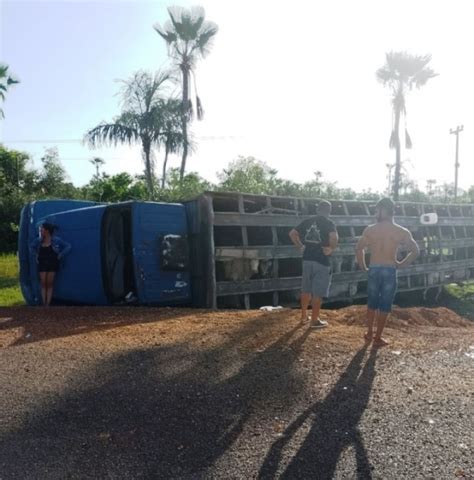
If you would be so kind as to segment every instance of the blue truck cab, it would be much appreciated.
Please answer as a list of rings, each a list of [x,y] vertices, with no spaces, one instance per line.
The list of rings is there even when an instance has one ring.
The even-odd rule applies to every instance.
[[[114,204],[97,204],[92,202],[44,200],[31,203],[25,206],[21,214],[19,244],[20,285],[27,304],[36,305],[41,302],[40,287],[35,255],[30,252],[28,247],[39,232],[38,228],[41,223],[48,222],[57,226],[57,234],[72,246],[71,252],[63,259],[55,281],[53,301],[57,303],[104,305],[134,303],[144,305],[161,305],[188,304],[191,300],[191,294],[186,212],[184,205],[152,202],[125,202]]]

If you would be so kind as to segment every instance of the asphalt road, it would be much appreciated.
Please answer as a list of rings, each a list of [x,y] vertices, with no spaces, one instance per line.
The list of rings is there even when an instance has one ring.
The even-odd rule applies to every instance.
[[[221,313],[218,318],[192,313],[179,316],[156,314],[155,318],[140,319],[135,312],[129,322],[112,316],[96,322],[85,318],[69,325],[63,335],[58,324],[68,320],[29,318],[27,310],[16,309],[11,317],[3,309],[0,336],[0,479],[261,479],[473,479],[474,385],[474,329],[421,327],[412,331],[388,331],[394,346],[375,351],[361,341],[362,327],[332,324],[325,332],[312,332],[298,325],[295,314],[282,312],[274,315]],[[408,342],[415,335],[420,343]]]

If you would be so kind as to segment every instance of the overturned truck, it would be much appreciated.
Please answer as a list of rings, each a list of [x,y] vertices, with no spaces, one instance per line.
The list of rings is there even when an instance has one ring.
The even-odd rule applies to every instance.
[[[301,254],[291,243],[288,232],[305,218],[316,214],[318,200],[232,193],[208,192],[193,200],[177,204],[146,202],[125,202],[117,204],[100,204],[64,200],[32,202],[24,207],[21,218],[19,242],[20,283],[27,304],[39,304],[40,291],[35,259],[27,247],[38,233],[38,225],[44,221],[57,224],[60,237],[72,244],[72,251],[57,276],[54,301],[81,304],[116,304],[171,305],[182,304],[208,308],[257,308],[264,305],[294,305],[298,299],[302,269]],[[420,248],[421,255],[413,265],[399,272],[399,292],[418,290],[423,293],[449,283],[463,281],[474,277],[474,205],[444,205],[401,202],[397,205],[396,220],[411,231]],[[333,200],[331,217],[338,227],[340,245],[331,258],[333,275],[329,301],[352,301],[366,296],[367,274],[357,269],[355,258],[355,243],[365,227],[374,221],[375,202]]]
[[[209,193],[186,205],[195,212],[192,232],[201,255],[207,257],[204,267],[197,256],[193,277],[194,297],[200,305],[217,308],[254,308],[264,305],[290,305],[296,303],[299,293],[302,270],[301,254],[291,243],[288,232],[303,219],[316,214],[318,199],[220,193]],[[423,293],[446,284],[474,278],[474,206],[399,202],[396,211],[396,221],[410,230],[419,245],[421,254],[413,265],[399,271],[399,292],[418,290]],[[366,226],[374,222],[375,202],[333,200],[331,217],[337,226],[340,239],[340,245],[331,258],[333,276],[329,301],[352,301],[367,296],[367,274],[357,269],[355,257],[355,244]]]

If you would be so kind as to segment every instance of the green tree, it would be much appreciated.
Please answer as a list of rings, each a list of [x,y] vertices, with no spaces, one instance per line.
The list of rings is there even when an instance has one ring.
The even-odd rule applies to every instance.
[[[182,130],[184,137],[180,174],[180,179],[184,177],[189,146],[188,139],[188,123],[192,120],[193,109],[190,84],[192,74],[194,81],[194,87],[196,95],[196,113],[199,120],[203,117],[202,104],[196,90],[195,71],[198,60],[204,58],[209,52],[212,45],[212,41],[218,30],[216,23],[205,20],[205,10],[201,7],[194,7],[187,9],[180,7],[169,7],[168,11],[170,18],[163,26],[155,23],[154,28],[167,44],[169,55],[181,75],[182,85],[182,95],[181,114]]]
[[[21,209],[25,202],[34,197],[35,193],[37,178],[36,172],[28,170],[27,166],[30,159],[26,153],[8,149],[0,145],[0,252],[9,252],[16,251],[18,226]]]
[[[355,194],[353,196],[351,195],[347,197],[340,197],[344,199],[366,200],[371,200],[376,201],[383,197],[384,196],[383,194],[379,192],[375,192],[370,189],[369,189],[356,193],[352,191],[351,192]]]
[[[247,193],[262,194],[274,194],[276,189],[280,185],[280,181],[277,176],[277,170],[273,169],[263,162],[253,157],[246,157],[240,156],[221,172],[217,174],[219,181],[218,186],[219,190]]]
[[[447,203],[451,202],[454,198],[454,184],[445,182],[441,185],[437,186],[435,190],[437,199],[445,203]]]
[[[163,140],[164,118],[164,106],[165,102],[162,96],[163,91],[170,79],[170,74],[166,72],[159,72],[153,75],[147,72],[141,71],[136,73],[128,80],[124,82],[123,97],[123,112],[110,123],[102,123],[87,132],[84,140],[93,148],[103,145],[132,144],[141,143],[144,159],[146,180],[150,199],[153,197],[154,187],[154,164],[152,154],[152,147],[159,147]]]
[[[205,192],[213,189],[213,185],[194,172],[190,172],[181,179],[180,170],[176,168],[173,168],[168,171],[165,188],[158,193],[158,201],[177,202],[188,200],[196,197]]]
[[[5,97],[8,90],[11,85],[19,83],[19,81],[10,75],[8,71],[9,67],[4,64],[0,64],[0,99],[2,102],[5,101]],[[4,118],[4,114],[3,109],[0,108],[0,118]]]
[[[473,184],[468,190],[466,194],[466,201],[470,203],[474,203],[474,185]]]
[[[241,157],[230,163],[229,166],[217,174],[219,181],[218,190],[225,191],[260,194],[298,197],[317,198],[328,198],[332,199],[341,198],[347,199],[356,198],[357,194],[353,190],[347,189],[340,189],[335,182],[330,182],[323,180],[322,172],[318,171],[314,172],[314,177],[303,184],[280,178],[277,171],[264,162],[258,160],[253,157]]]
[[[125,172],[110,176],[106,174],[100,176],[94,175],[91,181],[82,190],[84,197],[90,200],[105,202],[118,202],[130,200],[143,200],[148,198],[146,182],[141,178],[132,176]]]
[[[25,203],[36,199],[47,198],[80,198],[82,192],[68,181],[68,176],[59,159],[57,148],[47,149],[42,158],[42,168],[39,172],[29,167],[30,157],[26,153],[8,149],[0,145],[0,251],[15,251],[17,244],[17,236],[19,219],[21,210]]]
[[[431,60],[431,55],[413,55],[406,52],[390,52],[386,54],[386,61],[385,65],[378,69],[376,73],[377,79],[385,86],[389,88],[392,96],[393,122],[393,127],[390,139],[390,148],[394,148],[396,153],[395,162],[395,169],[393,185],[393,195],[395,200],[399,199],[400,190],[401,160],[400,122],[403,116],[405,120],[405,138],[406,148],[411,148],[412,143],[406,127],[406,94],[415,87],[419,88],[425,85],[429,80],[437,75],[428,65]]]
[[[3,180],[0,184],[1,188],[5,190],[10,190],[14,188],[25,190],[30,193],[33,193],[37,180],[37,176],[35,172],[28,170],[28,165],[30,158],[28,154],[23,152],[8,149],[0,145],[0,172]]]
[[[293,181],[282,179],[277,178],[275,183],[276,183],[273,194],[281,196],[301,197],[303,196],[302,191],[302,184]]]
[[[54,147],[46,149],[44,154],[41,159],[42,165],[42,169],[39,174],[37,185],[39,192],[39,196],[47,198],[78,198],[80,191],[69,181],[67,173],[60,160],[58,149]]]
[[[328,197],[327,192],[328,189],[323,181],[323,175],[321,171],[314,171],[314,178],[305,182],[301,187],[301,195],[305,197],[311,198],[316,197]]]

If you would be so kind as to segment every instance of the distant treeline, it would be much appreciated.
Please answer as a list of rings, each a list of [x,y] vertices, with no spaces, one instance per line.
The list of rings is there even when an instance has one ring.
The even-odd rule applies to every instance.
[[[154,185],[153,192],[150,196],[145,175],[131,175],[127,172],[111,175],[99,172],[103,162],[96,158],[90,161],[98,168],[86,186],[78,187],[71,182],[66,171],[61,162],[56,148],[46,149],[41,161],[41,169],[32,168],[28,153],[8,149],[0,145],[0,252],[14,252],[17,248],[17,236],[20,212],[23,205],[31,200],[60,198],[79,199],[106,202],[116,202],[130,200],[180,201],[194,197],[205,191],[232,191],[236,192],[313,198],[346,199],[364,199],[368,200],[380,198],[384,193],[367,190],[360,192],[350,189],[338,187],[336,183],[325,181],[321,172],[314,172],[313,179],[302,184],[281,178],[276,170],[270,168],[267,164],[252,157],[240,157],[231,163],[218,174],[218,183],[212,184],[194,172],[188,173],[180,181],[180,170],[172,168],[167,171],[166,179],[163,186],[159,177],[153,179]],[[433,181],[427,182],[426,188],[422,190],[411,180],[402,178],[401,200],[428,202],[450,202],[453,198],[453,187],[447,184],[438,185]],[[474,203],[474,186],[458,195],[458,201]]]

